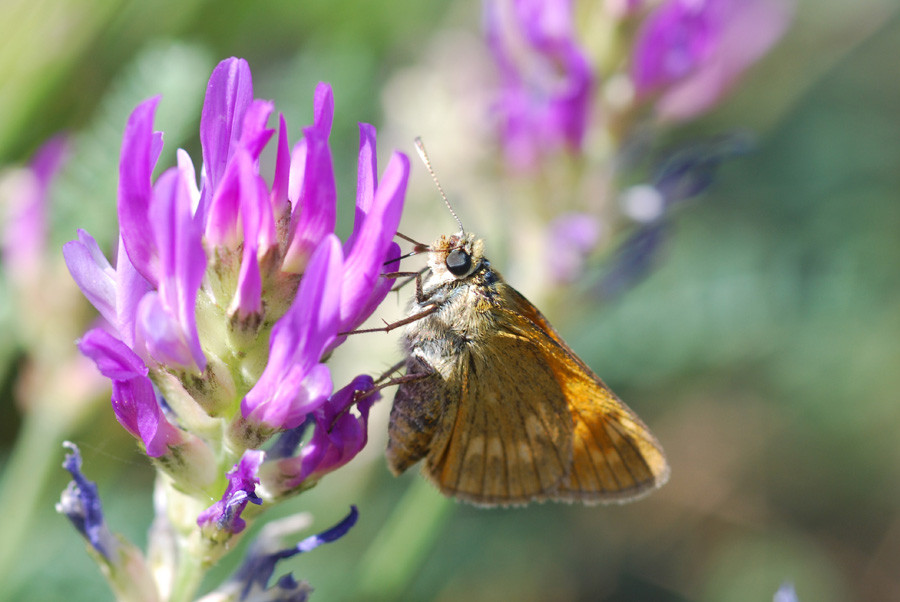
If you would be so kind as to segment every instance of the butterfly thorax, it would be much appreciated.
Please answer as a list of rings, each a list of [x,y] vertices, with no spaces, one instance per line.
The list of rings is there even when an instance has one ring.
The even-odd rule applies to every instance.
[[[412,301],[411,314],[434,308],[432,313],[412,323],[407,329],[406,347],[409,352],[425,359],[440,373],[447,375],[453,370],[456,362],[465,361],[469,353],[478,351],[478,347],[496,333],[494,312],[497,302],[497,284],[504,282],[483,254],[483,243],[473,235],[460,233],[452,236],[442,236],[432,246],[428,261],[429,273],[424,280],[421,297]],[[471,265],[467,270],[454,274],[448,266],[448,257],[456,250],[464,251]]]

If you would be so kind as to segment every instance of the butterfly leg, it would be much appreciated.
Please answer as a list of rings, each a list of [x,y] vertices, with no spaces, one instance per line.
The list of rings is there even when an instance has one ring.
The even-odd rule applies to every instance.
[[[361,401],[381,390],[391,386],[400,385],[413,382],[427,378],[431,374],[408,374],[392,378],[386,378],[392,373],[401,367],[406,362],[401,362],[396,365],[377,379],[375,382],[378,383],[371,388],[355,392],[352,404],[335,416],[329,428],[329,432],[333,429],[338,419],[349,411],[350,407],[357,404]]]
[[[385,326],[380,328],[362,329],[339,333],[338,336],[352,335],[357,334],[379,332],[389,332],[401,326],[409,324],[425,317],[437,311],[439,305],[430,305],[423,310],[405,318],[392,323],[385,322]]]
[[[430,268],[426,267],[418,272],[410,272],[402,273],[398,272],[384,275],[387,277],[398,277],[402,275],[407,275],[408,277],[391,289],[391,292],[397,292],[414,280],[417,282],[417,300],[421,298],[421,277]]]
[[[430,374],[408,374],[392,378],[391,378],[364,391],[357,391],[354,397],[354,403],[356,403],[387,387],[409,383],[424,379],[430,376]]]
[[[379,377],[374,380],[375,384],[378,384],[388,379],[395,373],[405,366],[407,360],[401,360],[382,373]]]

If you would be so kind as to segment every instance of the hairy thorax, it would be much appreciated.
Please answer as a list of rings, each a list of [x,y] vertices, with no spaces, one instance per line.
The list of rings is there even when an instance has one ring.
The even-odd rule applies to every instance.
[[[437,283],[435,275],[431,274],[423,286],[423,299],[412,301],[413,310],[417,312],[437,304],[437,310],[408,327],[405,345],[410,355],[423,360],[446,379],[460,362],[468,362],[470,353],[475,353],[496,330],[491,309],[496,303],[495,285],[502,280],[491,268],[489,261],[483,260],[480,265],[466,281],[448,286],[446,282]]]

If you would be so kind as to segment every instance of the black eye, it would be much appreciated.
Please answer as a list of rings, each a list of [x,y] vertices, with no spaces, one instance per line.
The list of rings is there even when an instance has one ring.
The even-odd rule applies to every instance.
[[[468,273],[471,267],[471,259],[468,253],[460,249],[455,249],[449,253],[445,262],[448,270],[455,276],[462,276]]]

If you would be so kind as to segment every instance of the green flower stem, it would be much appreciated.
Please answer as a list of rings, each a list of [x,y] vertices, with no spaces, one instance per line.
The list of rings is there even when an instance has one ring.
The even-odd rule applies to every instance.
[[[191,546],[182,546],[180,552],[171,595],[168,600],[172,602],[189,602],[193,600],[205,574],[204,564],[200,554],[193,553]]]
[[[410,486],[370,546],[360,563],[360,577],[357,583],[357,591],[352,599],[367,600],[401,600],[413,577],[418,571],[429,551],[435,544],[455,506],[453,502],[437,495],[434,488],[424,479],[416,479]]]

